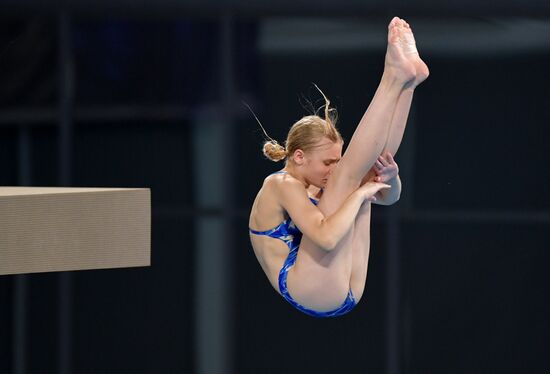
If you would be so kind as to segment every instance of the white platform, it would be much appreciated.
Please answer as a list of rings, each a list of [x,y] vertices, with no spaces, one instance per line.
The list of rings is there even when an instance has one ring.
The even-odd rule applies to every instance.
[[[151,254],[151,193],[149,188],[90,188],[68,187],[0,187],[0,275],[43,272],[130,267],[149,266]]]

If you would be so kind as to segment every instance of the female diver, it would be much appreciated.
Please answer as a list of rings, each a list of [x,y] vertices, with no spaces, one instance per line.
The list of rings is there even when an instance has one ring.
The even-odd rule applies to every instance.
[[[345,152],[341,157],[343,140],[335,126],[336,117],[327,97],[321,92],[326,101],[324,119],[316,115],[305,116],[294,124],[289,131],[284,148],[272,139],[264,143],[263,152],[272,161],[285,160],[285,168],[266,177],[252,207],[249,222],[250,239],[256,256],[273,287],[292,305],[306,314],[317,317],[335,317],[349,312],[361,298],[365,287],[370,247],[370,227],[371,203],[386,205],[392,204],[399,199],[401,184],[398,174],[398,167],[393,158],[402,140],[415,88],[429,76],[429,70],[418,54],[412,31],[408,23],[395,16],[388,25],[388,41],[383,74],[375,95],[357,127]]]

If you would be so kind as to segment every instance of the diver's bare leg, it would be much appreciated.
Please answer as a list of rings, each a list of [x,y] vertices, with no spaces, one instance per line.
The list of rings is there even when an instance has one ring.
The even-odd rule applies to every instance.
[[[397,103],[395,111],[393,115],[389,132],[382,154],[388,152],[395,156],[401,143],[404,133],[411,106],[415,88],[423,82],[429,75],[429,69],[419,55],[412,30],[407,22],[404,22],[405,26],[405,31],[403,34],[409,45],[406,52],[407,58],[415,65],[416,76],[413,84],[402,91]]]
[[[389,25],[388,42],[384,72],[379,86],[370,104],[357,127],[343,156],[331,175],[318,205],[319,209],[327,216],[335,212],[350,194],[358,188],[363,177],[372,166],[382,151],[386,143],[380,139],[387,139],[392,117],[402,90],[413,84],[416,74],[414,64],[407,59],[404,53],[406,45],[403,33],[405,29],[402,20],[395,17]],[[321,251],[307,236],[303,237],[295,266],[289,274],[288,281],[290,293],[304,304],[318,310],[323,310],[329,299],[335,300],[331,306],[342,300],[334,299],[334,295],[345,295],[349,289],[352,268],[352,248],[353,228],[338,244],[337,247],[329,252]],[[301,279],[308,279],[308,282],[293,282],[294,277]],[[302,260],[305,256],[311,259],[304,262],[302,267]]]
[[[352,243],[352,272],[350,284],[356,299],[360,299],[364,291],[366,281],[370,251],[371,203],[365,202],[356,217],[354,228]],[[427,66],[421,59],[415,48],[412,52],[408,54],[410,59],[414,62],[416,71],[416,77],[413,85],[403,90],[400,95],[392,119],[387,141],[381,154],[388,152],[394,156],[397,152],[403,137],[412,101],[415,88],[429,76],[429,70]],[[361,184],[373,179],[376,175],[372,167],[363,180]],[[414,38],[411,31],[409,38],[414,44]],[[410,29],[410,26],[405,22],[406,29]]]
[[[329,215],[336,211],[350,194],[358,188],[362,179],[374,163],[385,147],[391,125],[391,121],[399,98],[403,90],[413,84],[416,74],[414,64],[405,55],[404,21],[396,17],[389,26],[388,39],[388,47],[386,55],[385,68],[380,84],[370,104],[359,123],[342,158],[331,175],[319,204],[319,208],[325,215]]]
[[[408,88],[403,90],[398,100],[389,131],[383,150],[381,154],[388,152],[395,156],[403,138],[412,101],[414,92],[413,88]]]

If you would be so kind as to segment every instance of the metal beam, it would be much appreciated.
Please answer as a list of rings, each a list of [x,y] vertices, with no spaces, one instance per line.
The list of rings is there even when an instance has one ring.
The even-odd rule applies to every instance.
[[[14,276],[13,327],[13,374],[23,374],[27,373],[27,363],[28,359],[27,342],[28,312],[28,276],[26,274]],[[31,130],[27,127],[21,127],[19,131],[18,164],[19,166],[18,185],[30,185],[31,181]]]
[[[481,2],[474,0],[452,1],[443,2],[435,0],[416,0],[404,2],[400,0],[373,1],[353,0],[338,1],[334,0],[304,0],[300,1],[284,0],[273,2],[261,0],[231,0],[220,2],[216,0],[145,0],[141,1],[125,0],[74,0],[49,1],[35,0],[2,0],[2,14],[11,13],[39,12],[50,13],[63,9],[74,14],[106,13],[126,16],[135,15],[150,17],[155,14],[172,17],[177,16],[220,16],[230,11],[236,16],[253,16],[257,17],[294,15],[317,16],[388,17],[395,15],[407,16],[450,17],[472,16],[479,17],[505,16],[550,17],[550,3],[546,1],[527,0],[520,3],[514,0],[504,0],[496,2]]]
[[[204,209],[215,209],[220,213],[212,217],[197,215],[195,220],[197,240],[196,254],[195,305],[196,372],[203,374],[225,374],[233,372],[232,351],[232,292],[232,264],[233,240],[232,219],[234,215],[233,189],[235,175],[232,170],[232,165],[227,146],[233,144],[233,121],[231,102],[234,96],[233,73],[233,20],[231,15],[223,15],[220,24],[220,78],[219,95],[220,101],[211,107],[205,107],[194,122],[193,135],[195,174],[194,179],[197,205]]]
[[[72,155],[72,109],[74,97],[73,88],[74,63],[71,48],[71,20],[69,14],[62,12],[58,15],[59,65],[59,156],[58,162],[59,168],[59,186],[69,186],[71,179]],[[73,300],[72,293],[72,273],[63,271],[59,276],[59,313],[58,317],[59,339],[58,374],[70,374],[72,370],[72,307]]]
[[[72,109],[72,117],[75,122],[92,122],[99,125],[103,122],[113,121],[144,120],[167,121],[174,121],[189,120],[193,117],[190,110],[177,105],[139,106],[137,105],[105,105],[103,106],[93,106],[79,107]],[[59,120],[59,108],[49,107],[22,107],[20,108],[10,108],[0,109],[0,127],[15,127],[19,125],[48,126],[52,126]],[[112,126],[117,124],[116,123],[110,122],[106,125]]]

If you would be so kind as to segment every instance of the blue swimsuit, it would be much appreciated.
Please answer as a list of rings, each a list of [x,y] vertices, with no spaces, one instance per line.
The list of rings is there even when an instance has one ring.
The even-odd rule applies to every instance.
[[[282,240],[289,248],[289,254],[282,268],[279,273],[279,288],[282,295],[287,301],[297,309],[308,315],[316,317],[334,317],[342,315],[355,308],[356,302],[350,288],[347,297],[341,306],[333,310],[324,312],[319,312],[305,307],[295,301],[291,296],[287,288],[287,279],[288,271],[295,263],[301,240],[302,234],[292,221],[290,217],[276,227],[270,230],[262,231],[257,231],[249,228],[250,233],[258,235],[263,235]],[[310,198],[313,204],[317,205],[317,200]],[[284,171],[280,171],[272,174],[285,173]]]

